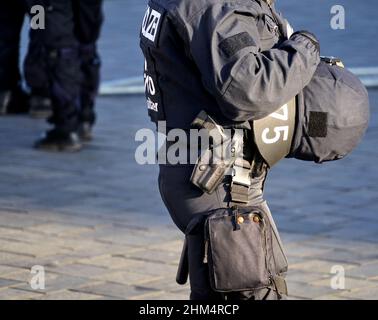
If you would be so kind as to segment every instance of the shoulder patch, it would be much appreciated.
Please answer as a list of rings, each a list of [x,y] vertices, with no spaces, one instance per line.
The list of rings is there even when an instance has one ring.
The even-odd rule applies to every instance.
[[[226,57],[230,58],[242,49],[251,46],[256,46],[256,45],[252,37],[246,32],[242,32],[242,33],[237,34],[228,38],[227,38],[220,42],[219,47]]]
[[[310,137],[323,137],[321,138],[327,137],[328,116],[328,113],[324,112],[312,112],[311,110],[309,117],[309,126],[308,133]]]
[[[141,36],[150,41],[156,44],[160,31],[163,18],[164,11],[160,8],[153,8],[149,5],[144,16],[141,29]]]

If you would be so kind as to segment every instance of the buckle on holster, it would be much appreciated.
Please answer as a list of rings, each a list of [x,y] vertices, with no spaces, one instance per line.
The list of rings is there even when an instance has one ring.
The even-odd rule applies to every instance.
[[[233,202],[244,203],[248,203],[249,199],[248,200],[249,190],[252,183],[250,175],[251,171],[251,166],[248,161],[241,158],[237,158],[233,166],[233,173],[231,185],[231,197]]]
[[[252,186],[251,185],[251,181],[250,177],[251,167],[248,161],[244,160],[240,158],[237,158],[233,166],[233,169],[232,184],[236,184],[241,185],[248,187]]]

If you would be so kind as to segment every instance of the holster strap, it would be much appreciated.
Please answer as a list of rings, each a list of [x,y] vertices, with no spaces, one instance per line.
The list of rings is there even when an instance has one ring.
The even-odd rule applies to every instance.
[[[185,285],[188,279],[189,271],[188,251],[188,246],[186,238],[184,242],[180,260],[176,277],[176,282],[180,285]]]
[[[231,194],[232,202],[241,203],[248,203],[249,189],[251,185],[251,179],[250,175],[251,171],[251,166],[248,161],[241,158],[237,158],[233,166],[233,173],[231,185]]]

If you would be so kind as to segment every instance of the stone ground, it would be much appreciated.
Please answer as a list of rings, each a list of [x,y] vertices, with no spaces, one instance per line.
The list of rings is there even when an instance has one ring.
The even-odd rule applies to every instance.
[[[31,148],[34,140],[46,127],[43,121],[32,120],[26,117],[0,117],[0,299],[188,299],[188,287],[177,286],[174,281],[183,236],[176,230],[160,200],[156,184],[157,170],[155,166],[138,166],[134,159],[136,131],[143,127],[152,128],[146,117],[144,98],[139,96],[100,98],[98,103],[99,121],[95,131],[96,139],[79,154],[57,154],[37,152]],[[324,165],[318,165],[292,160],[285,160],[272,171],[267,186],[267,197],[284,241],[290,264],[288,276],[291,299],[378,299],[378,172],[376,168],[378,129],[378,91],[371,90],[372,121],[365,139],[354,153],[344,160]],[[137,47],[136,32],[145,4],[139,0],[107,1],[105,6],[108,17],[101,46],[104,58],[104,78],[109,79],[140,74],[141,59]],[[350,50],[343,50],[344,41],[334,41],[353,34],[365,26],[366,20],[357,18],[369,13],[369,8],[356,4],[352,11],[353,19],[350,28],[338,37],[332,32],[329,38],[322,34],[325,50],[345,53],[349,65],[354,67],[378,65],[374,44],[367,46],[367,37],[354,41],[367,48],[366,59],[360,59]],[[311,13],[309,22],[319,32],[323,31],[314,17],[323,14],[313,3],[293,9],[294,0],[282,2],[283,12],[289,10],[293,20],[301,27],[307,10]],[[45,266],[46,290],[33,290],[29,283],[32,277],[31,268],[36,265]],[[331,289],[332,268],[342,267],[345,273],[345,290]],[[347,9],[354,5],[352,1],[341,1]],[[373,32],[376,28],[367,28],[366,33]]]

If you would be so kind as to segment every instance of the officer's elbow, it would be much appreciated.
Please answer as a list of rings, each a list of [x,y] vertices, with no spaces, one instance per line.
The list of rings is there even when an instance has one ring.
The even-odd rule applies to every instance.
[[[267,116],[278,109],[279,109],[280,105],[276,104],[252,101],[242,103],[237,103],[233,102],[224,102],[220,104],[220,109],[223,115],[228,119],[232,121],[237,122],[252,121],[261,119]]]
[[[242,95],[240,94],[229,99],[224,99],[227,97],[223,95],[223,99],[219,103],[220,108],[224,116],[232,121],[240,122],[258,120],[263,118],[269,115],[279,109],[284,103],[281,103],[279,97],[273,95],[269,97],[265,95],[257,95],[246,93]]]

